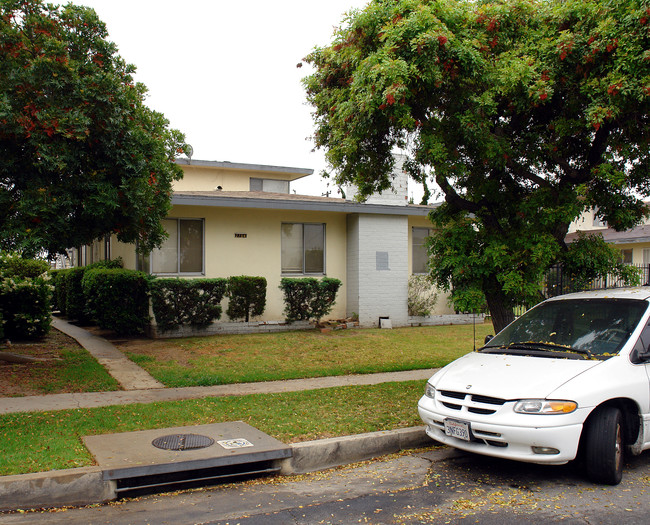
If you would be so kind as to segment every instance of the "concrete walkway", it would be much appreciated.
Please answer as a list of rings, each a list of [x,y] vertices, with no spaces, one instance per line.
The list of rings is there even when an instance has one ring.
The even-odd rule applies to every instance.
[[[52,326],[67,335],[73,338],[93,356],[101,365],[105,367],[109,374],[117,380],[124,390],[139,390],[159,388],[164,388],[163,384],[154,379],[151,375],[130,360],[110,342],[68,322],[60,318],[53,317]]]
[[[371,385],[389,382],[416,380],[426,381],[438,369],[432,369],[344,376],[333,376],[316,378],[221,385],[202,387],[166,388],[137,365],[128,359],[111,343],[59,318],[55,318],[52,323],[54,327],[75,339],[94,356],[123,387],[124,391],[58,394],[20,397],[0,398],[0,414],[23,412],[48,411],[141,403],[146,403],[210,397],[237,396],[252,394],[287,392],[357,385]]]

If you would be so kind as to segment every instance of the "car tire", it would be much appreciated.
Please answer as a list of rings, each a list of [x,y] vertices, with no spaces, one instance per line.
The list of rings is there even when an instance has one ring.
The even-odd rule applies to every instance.
[[[585,444],[585,464],[588,477],[595,482],[605,484],[615,485],[621,482],[624,458],[623,419],[621,411],[617,408],[609,406],[598,410],[590,419],[586,428]]]

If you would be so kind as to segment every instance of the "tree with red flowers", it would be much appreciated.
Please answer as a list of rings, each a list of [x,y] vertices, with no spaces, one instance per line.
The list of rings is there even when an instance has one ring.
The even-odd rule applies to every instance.
[[[146,88],[133,80],[134,66],[126,64],[117,53],[116,45],[107,40],[107,30],[92,9],[71,5],[61,7],[43,4],[40,0],[0,0],[0,250],[17,250],[28,256],[45,249],[51,255],[62,252],[67,248],[89,243],[108,234],[115,234],[123,242],[138,242],[144,251],[160,244],[165,237],[161,222],[170,208],[171,183],[183,174],[173,161],[184,145],[184,135],[171,128],[163,115],[147,108],[144,103]]]
[[[329,46],[315,49],[306,59],[316,71],[304,81],[314,111],[316,145],[325,150],[338,184],[355,183],[364,195],[389,188],[394,150],[406,152],[410,174],[422,182],[432,175],[446,201],[431,216],[437,228],[431,240],[431,272],[437,283],[450,291],[452,300],[459,309],[472,308],[485,299],[498,329],[514,318],[511,306],[539,299],[540,284],[548,268],[559,261],[578,274],[587,270],[564,241],[570,223],[586,209],[597,207],[602,218],[619,230],[636,225],[649,210],[642,199],[650,194],[650,3],[646,0],[510,0],[506,1],[440,0],[374,0],[363,10],[351,12]],[[580,250],[592,250],[599,263],[595,267],[616,269],[615,258],[598,243],[582,239]]]

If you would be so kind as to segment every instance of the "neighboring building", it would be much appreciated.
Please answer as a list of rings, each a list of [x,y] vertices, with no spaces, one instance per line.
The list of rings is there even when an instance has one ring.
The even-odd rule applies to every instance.
[[[423,242],[431,227],[427,216],[433,207],[407,204],[407,177],[398,161],[394,176],[394,190],[371,197],[365,204],[338,198],[298,195],[290,193],[290,182],[313,173],[310,169],[291,168],[223,162],[178,160],[184,172],[184,178],[174,184],[173,207],[164,225],[170,236],[162,247],[146,257],[137,257],[135,247],[109,238],[72,254],[82,265],[100,259],[122,257],[126,268],[139,269],[159,276],[192,278],[199,277],[261,276],[267,279],[267,305],[261,321],[283,320],[284,303],[279,285],[282,277],[335,277],[343,282],[330,318],[358,317],[361,326],[378,326],[380,316],[389,318],[393,327],[408,325],[407,304],[408,279],[411,273],[426,273],[426,252]],[[436,314],[451,314],[442,296],[438,301]]]
[[[585,212],[575,221],[571,224],[566,239],[568,243],[573,242],[577,237],[579,231],[584,233],[601,235],[606,242],[613,244],[620,250],[622,262],[639,267],[642,271],[642,284],[650,282],[650,218],[646,219],[643,223],[631,229],[619,232],[608,226],[606,222],[599,216],[597,210],[590,210]]]
[[[577,238],[577,231],[591,234],[596,233],[602,236],[605,241],[614,244],[621,252],[621,260],[628,264],[643,265],[647,268],[650,263],[650,218],[645,220],[644,223],[629,230],[618,232],[612,228],[599,216],[597,210],[590,210],[585,212],[575,221],[571,224],[566,240],[570,242]]]

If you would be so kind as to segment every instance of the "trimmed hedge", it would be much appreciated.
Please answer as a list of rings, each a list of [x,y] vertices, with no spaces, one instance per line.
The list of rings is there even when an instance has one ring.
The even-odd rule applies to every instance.
[[[285,278],[281,279],[280,289],[284,292],[286,322],[314,319],[318,321],[332,310],[335,303],[336,295],[341,285],[341,280],[325,277],[320,280],[313,278]]]
[[[51,305],[52,289],[48,272],[49,266],[45,261],[24,259],[17,255],[9,254],[0,254],[0,338],[25,338],[30,339],[42,337],[49,331],[51,324]]]
[[[229,299],[229,305],[226,313],[231,320],[243,319],[247,322],[253,317],[260,316],[264,312],[266,304],[266,293],[267,283],[266,279],[262,277],[242,276],[229,277],[227,287]]]
[[[84,322],[89,322],[93,318],[87,308],[87,300],[83,290],[82,283],[85,272],[92,269],[98,269],[102,268],[107,269],[119,269],[123,267],[123,262],[120,257],[114,260],[104,261],[99,261],[90,264],[84,267],[78,267],[56,271],[56,276],[54,280],[56,301],[55,302],[60,312],[70,319],[74,319]]]
[[[220,304],[226,291],[227,285],[226,279],[184,279],[166,278],[151,280],[150,289],[153,312],[157,325],[163,330],[171,330],[181,325],[205,326],[221,317],[222,309]]]
[[[150,277],[146,273],[120,268],[92,268],[85,271],[82,280],[82,288],[86,301],[87,314],[97,321],[98,325],[103,328],[112,330],[119,334],[128,335],[143,333],[149,321],[149,297],[148,293]]]

